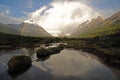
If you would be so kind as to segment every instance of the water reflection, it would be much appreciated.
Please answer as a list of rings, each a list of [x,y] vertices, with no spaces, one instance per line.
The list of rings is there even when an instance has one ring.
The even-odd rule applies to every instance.
[[[33,66],[34,65],[39,68],[46,72],[50,73],[55,76],[56,76],[56,79],[55,80],[57,79],[58,80],[58,79],[65,80],[63,79],[68,80],[66,79],[71,80],[81,80],[79,79],[84,80],[117,80],[116,76],[112,72],[110,69],[105,66],[95,59],[92,59],[87,53],[81,52],[74,50],[68,50],[66,49],[62,51],[61,54],[53,55],[49,60],[42,62],[33,62]],[[83,54],[85,55],[82,55]]]
[[[35,48],[26,48],[27,52],[26,53],[28,54],[25,54],[32,57],[35,53]]]
[[[39,56],[39,58],[33,61],[44,61],[49,59],[50,57],[50,55],[45,55],[47,56]]]
[[[12,51],[14,49],[3,49],[1,50],[0,51],[0,56],[1,56],[5,53]]]
[[[15,79],[22,74],[28,70],[30,70],[28,69],[32,66],[27,66],[27,67],[20,71],[19,72],[11,73],[8,72],[8,74],[12,77],[10,78]]]
[[[76,76],[68,76],[70,75],[66,76],[58,76],[54,75],[49,72],[44,70],[41,68],[39,68],[35,66],[32,67],[28,70],[30,71],[28,71],[22,75],[21,75],[16,79],[19,80],[86,80],[81,78],[82,77]],[[33,71],[34,73],[35,74],[32,73]]]
[[[90,55],[84,52],[75,50],[65,49],[59,54],[52,55],[49,57],[44,57],[43,59],[41,58],[42,61],[33,61],[32,66],[32,67],[21,74],[16,76],[14,79],[15,80],[117,80],[116,75],[107,67],[99,62],[96,58],[96,57]],[[17,49],[12,51],[6,52],[0,56],[0,66],[1,64],[0,69],[0,80],[13,80],[14,75],[12,78],[6,71],[6,69],[3,65],[5,65],[12,56],[16,55],[20,55],[22,54],[31,56],[32,59],[35,60],[37,59],[36,56],[35,52],[37,48],[23,48],[21,49]],[[48,60],[45,60],[46,59]],[[46,61],[43,61],[44,60]]]

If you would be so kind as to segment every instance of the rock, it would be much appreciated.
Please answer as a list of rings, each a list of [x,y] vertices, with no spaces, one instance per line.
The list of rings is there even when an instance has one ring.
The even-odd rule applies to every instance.
[[[23,71],[30,68],[32,60],[31,59],[29,56],[19,55],[21,56],[14,56],[9,60],[7,64],[8,66],[8,73],[13,74],[15,74]]]
[[[38,58],[42,56],[47,56],[51,54],[52,52],[50,50],[43,48],[40,49],[36,51],[37,55]]]
[[[42,48],[37,51],[36,52],[38,58],[47,57],[51,56],[49,55],[60,53],[61,50],[63,50],[65,45],[63,44],[61,44],[57,47],[53,47],[45,49],[46,48]]]
[[[52,52],[52,54],[60,53],[61,49],[58,47],[52,47],[54,48],[50,48]]]
[[[65,45],[63,44],[61,44],[57,47],[60,48],[62,51],[64,49]]]
[[[47,48],[49,49],[42,48],[37,51],[36,51],[38,59],[40,57],[48,56],[56,53],[58,53],[60,52],[60,49],[56,47],[51,47],[53,48]]]

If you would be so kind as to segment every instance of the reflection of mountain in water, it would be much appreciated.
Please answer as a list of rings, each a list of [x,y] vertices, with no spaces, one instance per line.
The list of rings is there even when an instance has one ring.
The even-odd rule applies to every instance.
[[[3,64],[7,63],[7,62],[11,57],[15,55],[19,55],[23,54],[31,56],[33,60],[34,60],[37,58],[32,56],[36,55],[35,54],[35,50],[39,49],[38,48],[38,47],[36,48],[28,48],[18,49],[11,51],[7,52],[0,56],[0,64],[1,62],[2,66],[0,66],[0,80],[13,80],[14,77],[14,80],[117,80],[116,77],[116,75],[112,72],[110,68],[107,67],[102,64],[96,59],[87,53],[80,51],[69,49],[65,49],[59,54],[50,56],[50,58],[43,61],[37,61],[33,61],[32,66],[27,70],[26,71],[19,74],[17,74],[11,77],[6,71],[7,71],[7,68],[4,67]]]

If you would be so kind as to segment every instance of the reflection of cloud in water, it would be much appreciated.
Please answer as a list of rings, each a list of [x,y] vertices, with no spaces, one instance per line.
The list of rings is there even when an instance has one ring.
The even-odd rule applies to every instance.
[[[82,80],[84,80],[79,77],[73,76],[57,76],[47,72],[48,71],[44,71],[40,68],[36,68],[38,67],[34,66],[32,67],[31,67],[29,71],[28,71],[22,75],[19,76],[19,78],[18,76],[16,80],[79,80],[77,79]],[[33,72],[34,72],[34,73],[33,74]]]
[[[60,54],[52,55],[48,60],[40,62],[35,61],[34,60],[32,64],[33,66],[28,70],[16,78],[15,80],[117,80],[116,77],[112,71],[108,68],[102,64],[92,56],[84,52],[78,51],[76,50],[64,49]],[[34,53],[34,49],[18,49],[9,52],[5,52],[7,53],[0,56],[0,60],[1,64],[6,63],[12,56],[17,55],[25,54],[26,55],[30,55],[32,56]],[[0,80],[12,80],[10,76],[8,74],[5,69],[5,67],[0,66]],[[36,59],[36,57],[32,57],[34,59]]]
[[[88,79],[93,80],[118,80],[116,76],[114,76],[116,75],[111,72],[113,71],[111,71],[107,68],[101,68],[101,66],[99,66],[93,69],[91,69],[84,74],[83,76],[86,77],[86,75]],[[98,76],[98,74],[99,74],[99,75]]]
[[[42,62],[38,64],[37,63],[37,67],[41,68],[40,67],[43,69],[43,70],[56,76],[72,76],[76,77],[74,76],[78,77],[78,76],[82,78],[82,80],[102,80],[109,79],[108,76],[112,76],[110,78],[110,80],[118,80],[116,79],[115,79],[115,75],[110,71],[112,70],[110,70],[98,61],[92,56],[91,57],[88,53],[88,55],[83,52],[79,53],[81,52],[74,50],[68,50],[66,49],[62,51],[61,54],[59,54],[51,56],[51,58],[49,60]]]

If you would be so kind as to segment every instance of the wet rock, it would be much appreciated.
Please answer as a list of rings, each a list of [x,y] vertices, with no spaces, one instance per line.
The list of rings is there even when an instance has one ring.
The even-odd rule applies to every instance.
[[[38,58],[42,56],[46,56],[51,54],[52,52],[50,50],[43,48],[40,49],[36,51],[37,55]]]
[[[65,45],[66,44],[61,44],[57,47],[60,48],[62,51],[64,49]]]
[[[37,51],[36,50],[37,56],[39,59],[47,56],[48,57],[53,54],[61,53],[59,52],[62,50],[63,50],[65,45],[63,44],[61,44],[57,47],[53,47],[45,49],[46,48],[42,48]]]
[[[56,47],[52,47],[54,48],[47,48],[49,49],[42,48],[37,51],[36,51],[38,59],[40,57],[49,56],[53,54],[59,53],[61,51],[60,48]]]
[[[8,73],[11,74],[16,74],[24,71],[30,68],[31,67],[31,63],[32,61],[30,57],[28,56],[20,55],[22,56],[14,56],[9,60],[7,64],[8,66]]]

